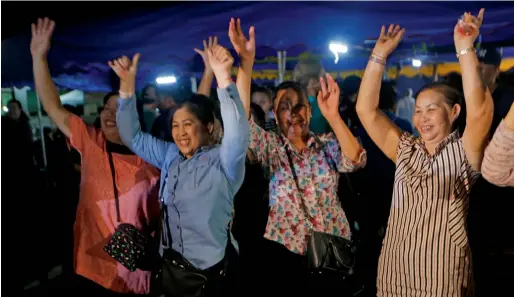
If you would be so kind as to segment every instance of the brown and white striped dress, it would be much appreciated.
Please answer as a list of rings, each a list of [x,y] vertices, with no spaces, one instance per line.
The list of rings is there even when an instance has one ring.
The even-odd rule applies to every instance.
[[[466,228],[470,188],[480,174],[472,169],[467,160],[459,134],[455,131],[443,140],[437,147],[433,155],[428,153],[421,139],[405,133],[401,136],[397,152],[397,166],[395,177],[393,196],[386,234],[384,239],[378,267],[377,290],[378,297],[448,297],[472,296],[473,292],[471,257]]]

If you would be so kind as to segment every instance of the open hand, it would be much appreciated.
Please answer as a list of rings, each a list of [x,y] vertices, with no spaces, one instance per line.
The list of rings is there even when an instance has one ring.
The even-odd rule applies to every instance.
[[[218,44],[218,38],[217,36],[211,37],[213,36],[209,36],[208,42],[205,40],[203,40],[203,45],[204,49],[203,51],[199,49],[195,48],[194,51],[199,54],[202,58],[204,62],[206,72],[207,71],[212,71],[209,61],[207,53],[209,49]]]
[[[128,93],[131,93],[135,91],[135,79],[137,71],[138,61],[139,63],[140,54],[136,53],[131,61],[127,56],[123,56],[120,58],[108,62],[108,64],[118,76],[120,80],[120,91]]]
[[[328,121],[333,119],[335,117],[339,117],[340,90],[338,85],[332,77],[327,73],[326,76],[326,82],[321,76],[320,79],[321,91],[318,92],[317,99],[318,105],[322,114]]]
[[[215,45],[210,49],[208,51],[208,57],[210,64],[211,68],[215,74],[218,81],[221,79],[225,79],[230,77],[231,71],[232,66],[234,62],[234,60],[229,51],[223,47],[219,45]]]
[[[44,58],[48,52],[50,48],[50,40],[54,30],[55,26],[55,22],[47,17],[43,19],[39,18],[37,24],[32,24],[31,27],[32,33],[32,37],[30,46],[31,54],[33,58]]]
[[[382,26],[380,35],[373,50],[373,53],[381,58],[385,59],[395,50],[402,39],[405,32],[405,28],[402,28],[398,25],[391,24],[388,29],[386,34],[385,27],[386,26]]]
[[[229,32],[228,32],[230,40],[235,50],[240,57],[244,61],[253,61],[255,57],[256,46],[255,39],[255,29],[252,25],[249,30],[249,39],[247,39],[242,30],[241,25],[240,19],[238,17],[237,22],[232,17],[229,24]]]
[[[479,12],[477,17],[475,17],[466,11],[458,21],[454,28],[454,39],[455,45],[457,52],[469,48],[473,47],[475,41],[479,34],[479,30],[481,26],[483,21],[483,16],[485,11],[486,10],[482,8]]]

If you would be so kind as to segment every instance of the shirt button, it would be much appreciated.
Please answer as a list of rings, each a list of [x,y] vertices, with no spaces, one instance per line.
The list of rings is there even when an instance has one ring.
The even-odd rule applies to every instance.
[[[175,176],[174,174],[173,178],[177,178],[176,174]]]
[[[177,229],[181,229],[180,228],[177,224]]]

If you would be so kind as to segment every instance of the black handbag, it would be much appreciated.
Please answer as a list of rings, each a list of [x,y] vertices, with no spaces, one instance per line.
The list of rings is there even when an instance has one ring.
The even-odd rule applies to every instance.
[[[308,240],[307,253],[307,265],[309,270],[314,273],[328,273],[342,276],[343,278],[354,274],[355,260],[356,249],[352,242],[342,237],[322,232],[314,231],[312,225],[309,220],[309,216],[304,202],[304,198],[299,186],[299,183],[293,161],[287,146],[285,146],[286,153],[296,186],[301,196],[301,202],[304,214],[309,226],[310,235]]]
[[[104,247],[104,251],[130,271],[132,272],[137,269],[146,270],[151,270],[157,251],[152,235],[142,231],[133,225],[128,223],[121,223],[120,216],[118,193],[115,180],[115,172],[113,160],[111,152],[107,149],[112,177],[113,187],[115,200],[117,221],[118,225],[114,233],[109,241]]]
[[[215,281],[213,278],[224,278],[228,267],[228,259],[227,255],[230,247],[230,230],[228,227],[228,237],[225,257],[221,262],[205,270],[200,270],[195,267],[178,252],[171,249],[171,234],[169,224],[167,207],[161,200],[161,209],[163,220],[163,230],[166,230],[166,236],[169,240],[164,237],[164,232],[162,232],[162,241],[164,246],[169,246],[168,248],[164,248],[163,253],[162,262],[159,271],[153,276],[153,290],[159,295],[178,297],[200,297],[205,296],[208,284]]]

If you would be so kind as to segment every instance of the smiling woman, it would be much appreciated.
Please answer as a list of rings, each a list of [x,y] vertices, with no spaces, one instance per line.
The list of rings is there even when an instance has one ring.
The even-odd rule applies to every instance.
[[[39,19],[37,25],[32,25],[32,39],[30,47],[33,60],[33,67],[36,89],[46,112],[59,129],[69,138],[71,146],[80,152],[82,160],[81,172],[80,195],[74,230],[74,269],[77,276],[66,290],[86,295],[116,295],[116,293],[127,293],[148,294],[150,289],[150,272],[141,270],[131,271],[113,259],[108,257],[103,248],[107,239],[111,237],[120,222],[129,223],[139,230],[150,233],[156,230],[156,224],[159,218],[159,207],[157,198],[158,176],[157,170],[130,151],[121,141],[115,118],[117,93],[108,93],[104,99],[104,107],[101,113],[101,128],[87,126],[81,118],[71,113],[62,106],[56,87],[52,80],[46,59],[55,23],[47,18]]]
[[[216,135],[214,110],[206,98],[197,95],[176,107],[171,117],[173,143],[164,141],[142,132],[137,120],[136,103],[134,94],[136,73],[139,53],[131,60],[124,57],[108,63],[120,78],[120,98],[118,102],[117,123],[123,142],[137,154],[161,170],[161,186],[160,193],[161,205],[164,212],[162,246],[164,259],[157,288],[166,296],[225,296],[232,285],[225,286],[225,276],[227,269],[230,273],[234,263],[236,245],[232,238],[229,226],[232,216],[234,197],[243,182],[245,167],[245,158],[249,142],[249,126],[244,113],[244,109],[235,85],[230,78],[230,70],[234,60],[228,51],[217,44],[208,50],[209,62],[217,80],[221,114],[225,129],[221,145],[215,145],[210,139]],[[181,294],[186,291],[199,294]]]

